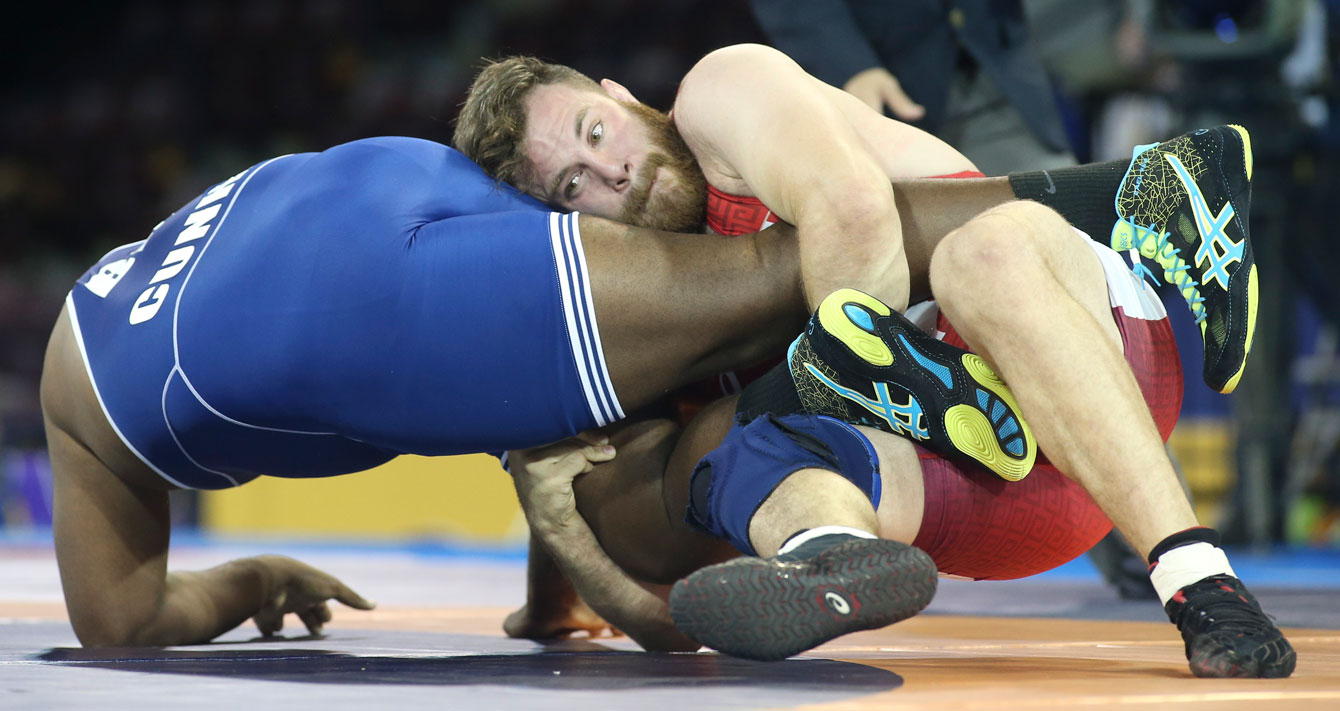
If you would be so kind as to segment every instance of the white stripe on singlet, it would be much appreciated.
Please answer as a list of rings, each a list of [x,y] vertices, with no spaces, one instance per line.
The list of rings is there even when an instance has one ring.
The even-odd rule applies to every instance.
[[[569,340],[573,352],[574,362],[590,411],[598,426],[603,426],[625,417],[609,376],[600,340],[587,269],[578,226],[578,213],[564,214],[552,213],[550,217],[550,235]]]

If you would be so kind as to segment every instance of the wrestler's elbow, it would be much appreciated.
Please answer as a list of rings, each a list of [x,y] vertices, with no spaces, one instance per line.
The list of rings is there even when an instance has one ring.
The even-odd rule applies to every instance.
[[[809,199],[802,213],[805,217],[799,226],[803,235],[807,232],[818,233],[820,239],[860,251],[888,249],[891,237],[900,234],[897,208],[892,191],[886,178],[879,184],[872,185],[868,180],[852,178],[833,182]]]
[[[145,646],[155,646],[152,642],[144,639],[145,625],[105,616],[94,619],[71,612],[71,626],[82,647],[90,648]]]
[[[756,74],[760,68],[760,64],[781,61],[792,62],[785,54],[769,46],[755,43],[743,43],[719,48],[706,54],[691,68],[690,73],[717,75],[721,73],[738,71]]]

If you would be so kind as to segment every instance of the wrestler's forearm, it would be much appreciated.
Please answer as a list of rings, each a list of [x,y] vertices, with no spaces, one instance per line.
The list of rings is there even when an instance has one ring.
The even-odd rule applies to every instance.
[[[205,643],[243,623],[261,609],[267,587],[265,567],[250,560],[237,560],[203,571],[181,571],[169,573],[166,578],[162,598],[155,610],[148,611],[149,618],[137,629],[132,639],[105,641],[108,645],[131,646],[169,646]]]
[[[577,595],[575,588],[557,564],[546,545],[536,536],[532,536],[529,545],[527,563],[527,605],[532,615],[542,616],[551,610],[567,610],[572,604]]]
[[[800,261],[806,299],[811,310],[831,292],[844,287],[855,288],[875,295],[896,310],[905,310],[908,304],[909,283],[908,264],[902,241],[902,229],[893,193],[884,178],[880,178],[880,190],[836,186],[835,192],[815,196],[807,201],[797,215]]]
[[[648,651],[693,651],[701,646],[684,635],[673,625],[665,600],[643,588],[614,563],[602,549],[588,525],[579,516],[565,525],[546,527],[535,531],[587,605],[614,627],[627,635]]]

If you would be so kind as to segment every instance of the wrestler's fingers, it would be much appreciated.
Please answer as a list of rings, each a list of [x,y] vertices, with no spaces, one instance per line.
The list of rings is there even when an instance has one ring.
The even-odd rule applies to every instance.
[[[924,116],[925,109],[910,98],[902,89],[895,78],[891,84],[885,84],[881,89],[881,98],[896,118],[907,120],[918,120]]]
[[[321,635],[324,623],[330,619],[330,613],[327,605],[324,602],[307,609],[296,614],[306,627],[309,633],[313,635]]]
[[[603,462],[611,460],[615,457],[616,453],[615,448],[611,445],[603,444],[601,445],[589,445],[583,449],[582,454],[588,462]]]
[[[341,582],[335,579],[333,593],[328,596],[349,607],[361,610],[371,610],[375,608],[376,604],[375,600],[368,599],[363,597]]]
[[[275,635],[282,630],[284,613],[277,608],[271,607],[262,610],[252,617],[257,628],[263,636],[268,637]]]

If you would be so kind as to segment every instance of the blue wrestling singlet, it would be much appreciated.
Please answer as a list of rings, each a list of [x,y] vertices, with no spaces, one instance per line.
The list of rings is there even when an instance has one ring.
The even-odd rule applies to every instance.
[[[325,151],[279,157],[249,168],[205,192],[157,226],[146,240],[115,249],[80,278],[66,302],[99,403],[122,440],[146,463],[177,486],[224,489],[263,474],[293,477],[327,476],[363,470],[403,453],[442,455],[520,448],[557,440],[623,418],[604,363],[576,216],[560,214],[491,179],[461,154],[437,143],[407,138],[377,138],[351,142]]]

